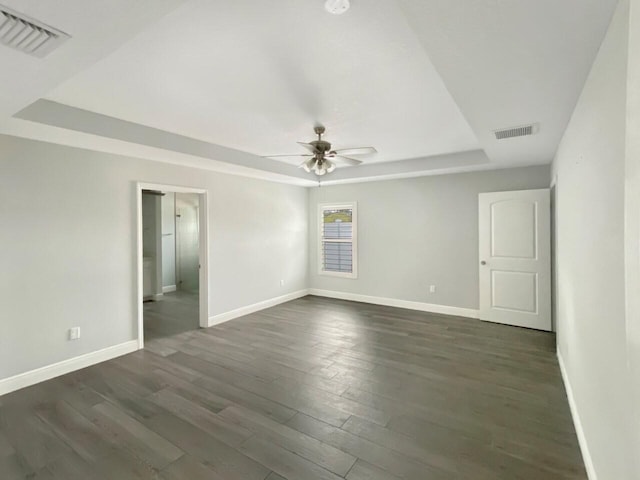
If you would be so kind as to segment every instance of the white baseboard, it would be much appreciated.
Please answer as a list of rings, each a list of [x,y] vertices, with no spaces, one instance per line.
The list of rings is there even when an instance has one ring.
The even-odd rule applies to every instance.
[[[309,294],[317,296],[347,300],[365,303],[396,307],[427,312],[432,313],[479,319],[479,310],[457,307],[404,300],[372,296],[343,292],[314,289],[309,289]]]
[[[557,350],[557,357],[569,404],[572,417],[578,440],[586,470],[589,480],[597,480],[597,475],[595,470],[585,434],[583,429],[582,424],[575,400],[572,387],[566,370],[563,358],[559,350]]]
[[[127,342],[102,349],[33,370],[0,380],[0,395],[6,394],[77,370],[136,351],[138,348],[138,340],[132,340]]]
[[[280,304],[289,301],[309,295],[319,296],[353,301],[423,311],[433,313],[479,319],[479,310],[441,305],[378,297],[334,291],[315,289],[305,289],[299,291],[253,304],[210,317],[207,325],[212,326]]]
[[[170,285],[168,286],[163,286],[162,290],[164,294],[165,293],[168,293],[177,291],[177,286],[175,285]]]
[[[402,300],[348,293],[315,289],[304,289],[210,317],[207,325],[212,326],[283,303],[303,297],[309,294],[319,296],[403,308],[428,312],[473,318],[478,318],[478,310]],[[102,349],[10,377],[0,380],[0,396],[8,393],[23,388],[105,361],[139,350],[138,340],[132,340],[127,342]],[[569,393],[570,404],[574,413],[574,406],[572,402],[572,397]],[[582,446],[584,434],[580,437]],[[563,377],[568,385],[563,369]],[[576,431],[582,432],[577,426]],[[590,480],[597,478],[589,476]]]
[[[266,300],[230,311],[209,317],[208,325],[211,326],[217,325],[236,318],[256,312],[270,307],[306,296],[310,292],[306,289],[284,295]]]

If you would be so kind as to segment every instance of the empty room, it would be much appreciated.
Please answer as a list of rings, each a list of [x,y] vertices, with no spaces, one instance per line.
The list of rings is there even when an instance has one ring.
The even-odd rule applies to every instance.
[[[119,480],[640,480],[640,0],[0,0],[0,479]]]

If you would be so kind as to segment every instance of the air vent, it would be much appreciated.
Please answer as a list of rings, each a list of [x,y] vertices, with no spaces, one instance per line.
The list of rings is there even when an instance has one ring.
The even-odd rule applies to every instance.
[[[0,43],[4,45],[34,56],[42,58],[48,54],[70,37],[66,34],[62,32],[1,5],[0,6]]]
[[[534,134],[538,133],[539,128],[537,124],[526,125],[493,131],[497,140],[500,140],[518,137],[534,135]]]

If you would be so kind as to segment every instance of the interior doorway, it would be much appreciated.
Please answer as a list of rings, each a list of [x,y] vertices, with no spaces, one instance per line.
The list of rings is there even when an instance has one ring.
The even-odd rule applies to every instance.
[[[137,255],[138,259],[138,323],[139,347],[143,348],[144,342],[167,337],[208,325],[208,301],[207,247],[208,243],[207,194],[206,190],[165,185],[137,183],[138,229]]]

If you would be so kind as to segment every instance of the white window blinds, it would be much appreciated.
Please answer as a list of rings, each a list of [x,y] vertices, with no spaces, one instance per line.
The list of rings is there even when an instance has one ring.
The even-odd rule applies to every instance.
[[[325,206],[320,207],[320,268],[322,273],[354,277],[356,272],[355,265],[355,242],[356,216],[354,203],[349,205]]]

